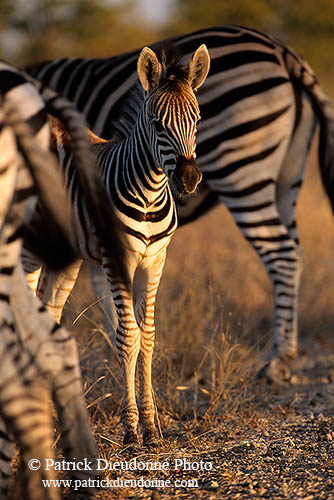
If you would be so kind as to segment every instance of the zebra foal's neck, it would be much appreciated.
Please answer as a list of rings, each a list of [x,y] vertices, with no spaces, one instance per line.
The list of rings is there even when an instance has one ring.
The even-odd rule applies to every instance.
[[[133,204],[138,208],[145,210],[158,202],[168,185],[168,179],[165,173],[155,159],[152,153],[147,132],[147,124],[144,114],[140,114],[134,127],[130,135],[124,141],[117,143],[111,142],[92,145],[97,159],[98,165],[111,197],[115,198],[115,188],[120,197],[126,199],[128,203]]]

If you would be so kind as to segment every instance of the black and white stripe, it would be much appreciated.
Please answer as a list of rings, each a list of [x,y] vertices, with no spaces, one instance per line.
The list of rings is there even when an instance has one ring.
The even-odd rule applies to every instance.
[[[94,227],[86,204],[73,174],[71,156],[67,150],[68,142],[59,124],[55,123],[54,131],[68,186],[74,205],[75,222],[82,258],[102,265],[108,281],[116,308],[119,322],[116,334],[116,343],[122,364],[124,393],[122,411],[122,420],[125,431],[124,443],[138,442],[137,428],[140,414],[145,444],[153,444],[158,438],[154,420],[155,416],[151,380],[151,368],[155,334],[154,317],[155,299],[164,265],[167,246],[177,226],[176,208],[169,184],[180,195],[186,195],[194,192],[202,176],[195,160],[196,131],[200,113],[194,92],[205,81],[209,68],[209,55],[204,45],[196,50],[188,67],[184,68],[179,65],[171,49],[161,51],[160,59],[151,49],[144,48],[138,59],[138,73],[144,92],[143,104],[130,134],[121,142],[105,142],[92,134],[93,148],[99,170],[117,218],[126,235],[123,247],[129,279],[129,286],[115,275],[114,267],[100,241],[96,240]],[[66,273],[48,273],[44,281],[43,301],[55,319],[60,322],[62,309],[78,275],[81,261],[66,269]],[[38,266],[26,253],[24,261],[25,269],[33,272],[28,278],[35,292],[37,287]],[[139,412],[137,406],[135,392],[135,376],[137,361],[140,377]]]
[[[333,207],[334,203],[333,158],[334,123],[333,108],[309,66],[291,49],[275,38],[248,28],[233,26],[222,26],[199,31],[178,37],[173,40],[186,60],[198,44],[205,43],[211,55],[210,75],[198,93],[202,120],[198,130],[197,147],[197,159],[204,178],[197,200],[177,202],[180,225],[194,220],[220,201],[227,205],[241,231],[262,259],[274,287],[275,301],[274,338],[266,373],[270,379],[280,379],[280,366],[297,355],[297,303],[302,260],[295,215],[296,200],[302,183],[305,163],[314,134],[316,123],[320,123],[320,138],[319,155],[321,173],[325,188]],[[104,137],[111,134],[122,136],[133,126],[141,104],[140,97],[135,91],[137,84],[135,66],[138,52],[132,52],[107,59],[63,59],[39,65],[31,70],[36,77],[66,95],[84,115],[94,131]]]

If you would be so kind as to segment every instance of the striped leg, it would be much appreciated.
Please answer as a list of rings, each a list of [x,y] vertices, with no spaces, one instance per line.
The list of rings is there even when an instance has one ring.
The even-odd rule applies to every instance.
[[[312,108],[307,98],[303,95],[295,102],[298,110],[294,133],[294,139],[290,144],[277,181],[276,202],[280,220],[284,226],[287,239],[280,253],[263,255],[263,260],[274,286],[275,294],[275,325],[273,346],[270,353],[269,362],[261,372],[270,381],[280,382],[282,378],[286,380],[291,376],[286,363],[298,356],[298,296],[303,257],[299,242],[295,212],[297,199],[302,183],[306,161],[314,135],[316,123]],[[290,245],[290,249],[287,253],[284,248]]]
[[[135,392],[135,383],[136,365],[140,347],[140,331],[135,316],[132,297],[132,290],[128,291],[124,285],[114,281],[112,277],[112,271],[108,262],[105,262],[103,266],[106,272],[107,277],[113,297],[118,318],[118,326],[116,332],[116,344],[121,364],[123,381],[123,398],[121,414],[121,418],[124,429],[124,444],[134,444],[138,443],[138,429],[139,416]],[[136,265],[134,261],[129,264],[129,275],[132,282],[135,271]]]
[[[3,383],[7,378],[7,365],[10,368],[12,373],[16,365],[12,366],[13,361],[6,348],[12,340],[13,333],[12,320],[12,315],[9,302],[9,295],[11,288],[11,275],[13,271],[11,246],[14,252],[18,245],[14,243],[7,245],[4,244],[8,236],[8,232],[4,231],[1,235],[0,242],[0,260],[1,264],[0,273],[0,332],[1,336],[0,349],[0,408],[1,412],[0,425],[0,500],[8,498],[9,494],[11,470],[11,462],[14,452],[14,445],[9,434],[8,428],[2,417],[4,416],[2,395]]]
[[[38,291],[39,281],[41,274],[42,270],[42,266],[41,266],[36,269],[26,274],[26,278],[29,287],[32,292],[37,295]]]
[[[1,337],[0,348],[0,408],[1,412],[0,423],[0,499],[7,499],[9,495],[11,468],[11,462],[14,452],[14,444],[11,438],[8,428],[3,419],[4,415],[3,406],[3,400],[4,396],[2,392],[3,387],[3,383],[7,378],[7,367],[8,365],[12,373],[16,365],[12,366],[13,362],[12,358],[6,348],[12,341],[13,330],[12,323],[12,316],[9,304],[8,287],[10,278],[4,273],[4,269],[10,269],[8,259],[8,253],[2,244],[0,250],[1,273],[0,288],[0,333]]]
[[[14,444],[11,438],[7,427],[3,419],[0,417],[0,499],[8,498],[9,494],[10,481],[11,471],[11,461],[14,454]]]
[[[164,249],[157,257],[146,259],[144,266],[141,270],[137,270],[135,278],[135,302],[137,323],[140,327],[141,335],[141,344],[138,362],[140,386],[139,408],[140,418],[143,428],[143,441],[145,445],[153,445],[157,444],[159,439],[155,424],[155,409],[153,397],[152,378],[152,360],[155,336],[155,326],[154,317],[155,301],[166,257],[166,250]]]
[[[38,373],[50,382],[60,419],[66,458],[78,460],[91,457],[93,464],[96,457],[94,441],[90,429],[82,395],[81,381],[75,342],[65,330],[56,325],[40,302],[29,290],[20,265],[13,266],[19,259],[21,242],[12,238],[13,228],[8,223],[1,233],[0,250],[1,273],[0,288],[0,316],[2,320],[0,352],[0,381],[0,400],[1,414],[23,451],[24,458],[50,458],[52,441],[52,426],[49,422],[49,404],[39,386],[31,386]],[[33,482],[31,499],[57,498],[56,494],[52,495],[52,491],[39,493],[41,486],[40,482],[43,477],[43,472],[33,474]],[[11,451],[9,443],[3,435],[2,443],[4,447],[1,464],[4,466],[0,486],[5,490],[8,473],[8,460]],[[93,499],[93,492],[88,492]],[[89,476],[95,476],[93,471]]]
[[[43,281],[42,288],[39,292],[44,305],[46,306],[50,314],[58,324],[60,323],[64,306],[76,282],[80,269],[82,261],[76,261],[65,269],[61,271],[52,271],[48,270],[45,274],[45,276],[43,271]]]
[[[0,498],[8,500],[8,496],[10,469],[10,462],[12,457],[13,447],[8,437],[8,431],[14,436],[22,452],[25,466],[22,471],[26,476],[27,484],[24,490],[30,500],[59,500],[59,488],[43,488],[42,479],[54,479],[54,472],[44,469],[45,460],[54,458],[52,446],[53,438],[53,428],[50,411],[49,392],[40,377],[30,355],[18,342],[14,325],[10,317],[1,325],[0,362],[0,375],[1,379],[0,392],[1,415],[5,422],[1,421],[2,430],[1,439],[1,457]],[[38,459],[42,465],[38,470],[32,471],[27,467],[29,459]]]
[[[140,347],[140,331],[136,322],[131,300],[128,294],[121,292],[117,300],[116,305],[119,320],[119,324],[116,333],[116,343],[121,362],[123,381],[123,400],[121,413],[121,417],[124,428],[124,444],[134,444],[138,442],[138,429],[139,416],[135,393],[135,381],[136,365]]]
[[[5,391],[1,391],[0,398],[11,402],[2,406],[2,412],[8,427],[15,435],[17,443],[22,452],[24,466],[19,471],[25,475],[24,487],[24,493],[29,500],[59,500],[59,488],[53,487],[47,488],[43,486],[42,480],[55,479],[54,471],[45,469],[46,459],[54,459],[53,445],[53,428],[50,407],[49,392],[36,377],[36,372],[33,377],[33,382],[20,374],[20,378],[12,378]],[[39,460],[41,467],[37,470],[29,470],[28,464],[30,459]],[[13,364],[13,369],[17,372],[16,360]],[[8,499],[8,494],[0,498]],[[5,395],[8,389],[10,396]],[[9,369],[8,363],[5,368]],[[15,400],[12,394],[15,393]]]
[[[259,249],[258,244],[256,247],[266,267],[274,287],[275,299],[275,312],[274,335],[273,345],[269,357],[269,362],[265,370],[268,379],[279,383],[281,379],[286,381],[290,377],[290,373],[286,366],[286,362],[289,362],[297,356],[297,336],[298,332],[297,317],[297,309],[301,270],[302,270],[302,256],[298,245],[291,239],[285,225],[277,226],[278,232],[278,236],[281,240],[279,245],[269,250]]]
[[[294,139],[289,146],[289,148],[277,181],[277,207],[279,212],[280,218],[287,229],[291,239],[295,242],[297,259],[296,263],[291,262],[291,272],[295,274],[295,282],[299,285],[303,257],[299,241],[296,218],[296,203],[301,186],[305,167],[311,144],[314,136],[316,125],[315,115],[308,99],[303,93],[297,100],[297,107],[299,110],[299,118],[296,122],[294,133]],[[286,328],[286,334],[279,339],[279,354],[281,358],[295,358],[298,353],[298,327],[297,323],[298,297],[298,287],[297,285],[296,295],[296,299],[293,305],[295,317],[290,330]],[[279,294],[279,290],[275,290],[275,296]],[[288,260],[285,266],[289,266]]]
[[[67,331],[59,326],[50,316],[45,308],[35,296],[29,290],[21,266],[18,266],[13,287],[11,302],[17,330],[23,343],[34,357],[34,361],[44,379],[48,380],[51,388],[59,419],[64,451],[67,460],[70,461],[74,459],[78,461],[86,459],[95,465],[96,453],[96,448],[82,394],[81,377],[75,339],[71,337]],[[95,477],[95,471],[73,471],[73,477],[80,478]],[[94,491],[85,489],[86,498],[94,498]]]
[[[266,207],[253,212],[253,223],[248,216],[248,222],[242,222],[242,214],[238,214],[238,225],[246,238],[252,245],[262,259],[274,287],[275,298],[274,340],[267,365],[261,375],[265,374],[271,381],[280,382],[290,376],[284,363],[295,356],[297,328],[297,304],[301,267],[301,255],[299,247],[289,234],[288,230],[281,220],[275,204],[274,193],[274,185],[267,186],[268,196],[271,190],[271,201],[266,201]],[[245,200],[245,205],[249,208],[252,204],[251,200]]]

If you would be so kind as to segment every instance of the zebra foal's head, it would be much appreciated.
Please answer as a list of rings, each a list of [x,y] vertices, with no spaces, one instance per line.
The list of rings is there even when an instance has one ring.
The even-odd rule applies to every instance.
[[[170,48],[162,50],[159,58],[150,48],[145,47],[139,55],[137,67],[139,79],[145,92],[144,109],[145,126],[148,131],[150,144],[156,164],[164,170],[175,193],[183,195],[193,193],[201,180],[202,176],[195,159],[197,125],[200,119],[200,113],[198,103],[194,92],[203,84],[208,74],[210,63],[210,58],[206,45],[202,45],[195,51],[188,67],[184,67],[180,65],[174,49]]]

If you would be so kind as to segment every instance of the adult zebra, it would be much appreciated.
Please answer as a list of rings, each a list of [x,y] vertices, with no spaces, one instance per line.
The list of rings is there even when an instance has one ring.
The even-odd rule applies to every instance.
[[[186,60],[198,44],[205,43],[211,55],[211,68],[209,77],[198,93],[202,119],[198,132],[197,145],[197,160],[204,177],[198,196],[189,200],[176,200],[180,225],[193,221],[221,201],[226,204],[243,234],[261,257],[274,287],[275,303],[274,334],[271,352],[263,372],[269,380],[279,381],[290,378],[287,363],[296,357],[298,349],[297,332],[297,308],[299,284],[302,265],[302,254],[298,238],[295,213],[296,200],[302,183],[305,163],[318,121],[320,125],[319,161],[323,183],[331,202],[334,207],[334,164],[333,160],[334,114],[332,106],[309,66],[290,48],[272,36],[247,28],[235,26],[212,27],[172,39]],[[28,70],[37,78],[64,94],[84,115],[93,130],[104,137],[112,135],[123,136],[133,126],[141,104],[136,89],[138,85],[135,64],[138,52],[133,52],[105,59],[61,59],[36,65]]]
[[[69,103],[52,91],[28,81],[24,74],[0,61],[0,183],[2,196],[0,204],[0,327],[1,331],[0,366],[0,498],[7,499],[10,479],[10,464],[13,451],[12,436],[16,439],[22,450],[25,463],[32,458],[40,460],[42,466],[35,471],[24,469],[27,476],[27,490],[24,497],[33,500],[50,498],[59,499],[59,488],[43,488],[42,479],[50,479],[54,471],[44,470],[45,459],[53,457],[52,444],[53,425],[50,416],[49,400],[45,396],[40,378],[47,382],[55,403],[60,423],[65,456],[67,460],[89,460],[94,464],[96,451],[82,394],[81,378],[75,340],[53,320],[39,301],[28,289],[19,260],[23,234],[34,250],[52,267],[59,268],[72,261],[76,253],[78,246],[72,224],[73,219],[69,210],[68,195],[54,157],[48,152],[49,142],[49,129],[46,107],[62,118],[69,128],[75,160],[73,167],[77,173],[79,184],[85,180],[84,193],[88,184],[92,189],[92,193],[88,192],[86,201],[96,219],[98,231],[108,221],[99,222],[100,217],[109,219],[111,230],[114,218],[109,218],[110,210],[105,204],[105,198],[99,182],[91,166],[87,138],[78,114]],[[26,209],[38,194],[42,211],[39,226],[32,228],[28,224]],[[72,477],[78,479],[95,479],[95,470],[72,472]],[[84,488],[78,494],[80,498],[91,498],[95,496],[93,488]],[[117,255],[117,259],[122,263],[122,255]],[[42,235],[37,234],[36,229],[42,230]],[[42,236],[46,243],[41,247]],[[48,217],[45,224],[44,213]],[[102,207],[100,199],[102,193]]]
[[[29,474],[27,464],[29,459],[38,459],[53,458],[52,441],[53,432],[47,392],[30,353],[22,344],[19,329],[15,324],[14,305],[22,304],[25,293],[29,293],[20,272],[20,263],[19,259],[20,241],[16,234],[20,221],[17,213],[20,203],[12,203],[13,194],[23,193],[23,177],[31,184],[27,171],[21,162],[20,151],[24,152],[28,168],[34,169],[35,161],[29,161],[38,153],[38,160],[43,162],[48,159],[47,154],[40,146],[40,141],[33,136],[28,126],[17,113],[12,104],[5,98],[0,107],[0,122],[1,126],[0,141],[0,182],[2,197],[0,211],[0,328],[1,332],[0,355],[0,448],[1,452],[0,469],[0,499],[6,499],[9,495],[11,458],[13,454],[13,437],[22,451],[24,464],[23,473],[27,480],[27,498],[34,500],[45,498],[41,479],[54,477],[53,471],[48,472],[44,471]],[[53,179],[56,193],[65,199],[60,175]],[[47,494],[47,498],[58,499],[58,491],[52,487]],[[24,315],[28,315],[30,307],[23,307]],[[40,311],[38,317],[44,316]]]
[[[124,248],[130,280],[129,290],[117,277],[107,255],[101,255],[100,248],[95,239],[85,200],[81,197],[71,171],[71,156],[67,153],[68,141],[60,124],[55,124],[55,134],[69,189],[75,202],[76,230],[81,241],[81,257],[102,265],[106,274],[116,307],[119,323],[116,333],[116,342],[122,366],[124,391],[122,410],[122,420],[125,432],[124,443],[130,444],[138,442],[137,430],[139,415],[143,426],[143,440],[146,445],[156,444],[158,437],[155,422],[155,411],[152,391],[151,370],[155,334],[154,317],[155,299],[165,261],[167,246],[177,226],[176,209],[169,184],[179,194],[186,195],[194,192],[202,176],[195,160],[196,134],[200,113],[194,91],[202,85],[208,73],[210,61],[207,49],[202,45],[195,52],[188,68],[180,66],[172,48],[162,49],[159,59],[151,49],[144,48],[138,58],[138,75],[145,94],[142,107],[131,133],[125,140],[118,142],[102,140],[92,134],[93,148],[102,178],[108,191],[110,202],[127,236]],[[60,320],[62,309],[78,274],[81,261],[60,275],[47,273],[43,301],[55,319]],[[36,260],[24,252],[24,269],[36,276]],[[139,413],[135,396],[135,375],[138,358],[140,385]]]

